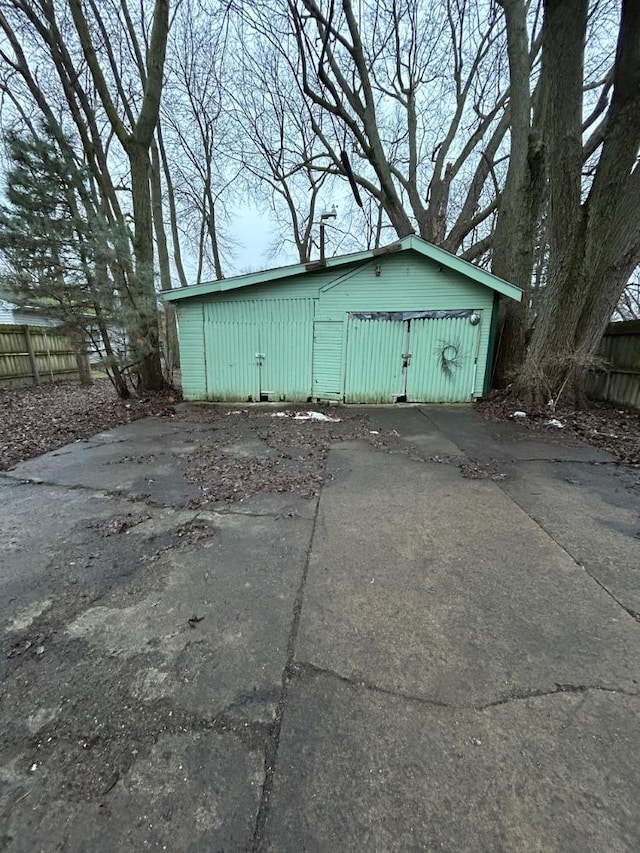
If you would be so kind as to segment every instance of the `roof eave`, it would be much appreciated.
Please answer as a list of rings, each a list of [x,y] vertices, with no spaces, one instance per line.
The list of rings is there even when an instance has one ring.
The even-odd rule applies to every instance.
[[[229,291],[246,287],[264,284],[277,280],[325,270],[353,263],[359,263],[386,254],[411,249],[435,262],[439,263],[468,278],[518,302],[522,301],[523,293],[521,289],[462,259],[413,235],[410,235],[388,246],[328,259],[321,262],[292,265],[238,277],[173,289],[161,294],[163,301],[167,302]]]

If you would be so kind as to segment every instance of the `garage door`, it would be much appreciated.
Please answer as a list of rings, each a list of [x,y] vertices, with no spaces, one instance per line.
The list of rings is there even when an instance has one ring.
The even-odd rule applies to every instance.
[[[221,401],[258,400],[279,400],[306,401],[311,396],[312,362],[313,300],[273,300],[236,302],[213,302],[205,305],[205,349],[208,398]]]
[[[345,401],[350,402],[386,403],[399,401],[418,402],[462,402],[471,400],[481,324],[481,312],[470,310],[395,312],[360,312],[349,314],[345,382]]]

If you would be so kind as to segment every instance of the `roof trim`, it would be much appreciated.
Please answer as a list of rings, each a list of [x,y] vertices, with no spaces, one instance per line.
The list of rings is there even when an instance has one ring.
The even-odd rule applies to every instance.
[[[161,294],[163,301],[174,301],[230,291],[250,286],[265,284],[275,281],[308,273],[321,272],[351,264],[369,261],[388,253],[410,250],[416,251],[421,255],[468,278],[518,302],[522,300],[522,290],[487,271],[414,235],[410,235],[386,247],[326,259],[323,264],[317,263],[290,265],[187,287],[176,288]]]

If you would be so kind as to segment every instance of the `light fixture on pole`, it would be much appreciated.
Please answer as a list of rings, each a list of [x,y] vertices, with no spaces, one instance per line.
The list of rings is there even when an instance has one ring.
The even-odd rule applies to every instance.
[[[325,221],[332,218],[336,218],[337,214],[335,205],[333,205],[331,210],[323,213],[320,217],[320,263],[325,261]]]

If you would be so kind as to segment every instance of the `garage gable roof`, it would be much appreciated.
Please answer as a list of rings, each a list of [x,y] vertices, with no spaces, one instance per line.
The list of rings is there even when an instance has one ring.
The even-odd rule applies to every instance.
[[[321,271],[370,260],[382,255],[409,250],[414,251],[440,265],[454,271],[471,280],[519,302],[522,298],[522,291],[517,287],[477,266],[430,243],[415,235],[410,235],[392,244],[382,248],[329,258],[323,262],[317,261],[306,264],[291,265],[186,287],[177,288],[162,294],[163,301],[172,301],[225,292],[250,286],[263,285],[285,278]]]

